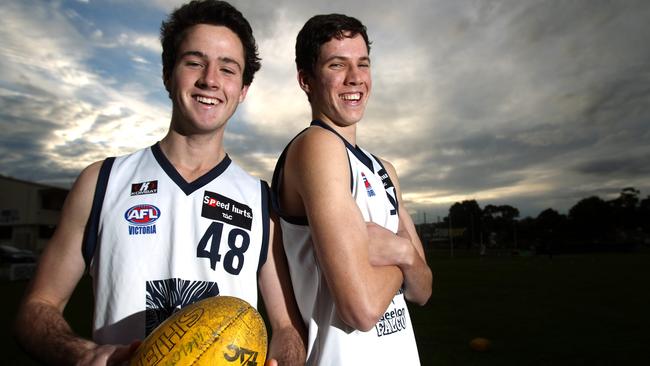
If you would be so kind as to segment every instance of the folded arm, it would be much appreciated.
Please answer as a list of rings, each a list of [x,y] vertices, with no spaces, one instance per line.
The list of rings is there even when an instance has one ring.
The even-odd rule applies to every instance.
[[[426,304],[431,295],[432,289],[432,273],[427,263],[422,244],[418,236],[411,218],[403,204],[396,172],[390,163],[382,161],[395,187],[399,204],[399,214],[400,220],[398,233],[396,234],[374,223],[367,223],[368,232],[371,237],[371,263],[375,265],[395,265],[399,267],[404,277],[404,294],[407,300],[422,305]]]

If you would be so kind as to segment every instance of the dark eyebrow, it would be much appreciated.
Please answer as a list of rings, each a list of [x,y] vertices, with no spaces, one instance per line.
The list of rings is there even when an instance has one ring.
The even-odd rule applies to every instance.
[[[334,55],[334,56],[331,57],[325,60],[325,63],[328,63],[334,60],[342,60],[346,61],[351,59],[347,57]],[[361,61],[365,61],[369,63],[371,62],[369,56],[365,56],[358,59]]]
[[[185,51],[187,52],[183,52],[180,56],[180,58],[183,58],[187,56],[195,56],[200,58],[207,59],[207,55],[199,51]]]
[[[242,67],[238,61],[234,59],[227,57],[219,57],[219,60],[224,63],[229,64],[233,64],[237,66],[241,71],[242,69]]]
[[[200,51],[186,51],[181,54],[180,58],[183,58],[187,56],[193,56],[201,58],[207,61],[208,57],[205,53],[204,53]],[[226,64],[233,64],[237,66],[242,71],[242,67],[238,61],[232,58],[228,57],[218,57],[219,61]]]

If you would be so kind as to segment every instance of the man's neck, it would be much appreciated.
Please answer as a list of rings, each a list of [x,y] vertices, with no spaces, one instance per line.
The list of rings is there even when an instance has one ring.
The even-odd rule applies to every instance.
[[[223,134],[208,136],[182,136],[171,129],[166,136],[160,142],[160,148],[165,156],[178,172],[187,182],[191,182],[202,176],[212,169],[222,161],[226,154],[223,148]]]

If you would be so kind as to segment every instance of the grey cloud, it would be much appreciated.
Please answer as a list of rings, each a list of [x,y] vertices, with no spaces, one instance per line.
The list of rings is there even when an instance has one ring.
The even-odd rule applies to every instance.
[[[79,138],[60,145],[56,146],[56,152],[58,156],[64,160],[72,161],[80,156],[84,156],[90,154],[99,150],[100,151],[108,148],[105,143],[93,143],[86,140],[87,139]],[[101,160],[107,155],[101,152],[96,160]]]
[[[104,127],[104,126],[111,125],[114,121],[123,119],[127,117],[132,116],[136,114],[135,112],[127,108],[120,108],[119,113],[110,115],[104,114],[99,114],[95,119],[92,125],[89,129],[92,130]]]
[[[646,175],[650,174],[650,153],[643,155],[629,155],[608,159],[599,158],[576,165],[574,168],[577,172],[584,174],[598,177],[609,176],[631,176]]]
[[[51,141],[55,138],[54,133],[68,122],[75,119],[84,110],[79,108],[75,104],[60,100],[51,95],[41,93],[39,97],[27,97],[23,95],[0,95],[0,128],[3,132],[0,138],[0,173],[18,178],[52,183],[57,182],[71,183],[73,178],[79,173],[78,169],[62,166],[46,151],[44,144]],[[80,149],[66,156],[74,160],[88,151],[84,149]]]
[[[650,4],[646,1],[449,1],[443,0],[404,2],[397,5],[387,1],[353,1],[309,2],[285,0],[270,2],[233,1],[252,23],[258,42],[282,35],[294,40],[297,29],[311,16],[318,13],[340,12],[359,17],[368,27],[373,44],[373,98],[359,129],[361,146],[401,166],[397,166],[403,193],[476,198],[480,204],[513,204],[525,215],[534,215],[549,206],[562,210],[588,195],[615,195],[624,185],[633,184],[645,194],[650,193],[650,175],[647,162],[650,155],[650,25]],[[87,117],[106,100],[105,90],[97,90],[94,83],[75,89],[74,96],[65,96],[39,84],[31,69],[24,69],[21,77],[8,76],[8,70],[20,70],[4,59],[0,73],[0,98],[0,126],[3,130],[0,163],[0,173],[38,180],[71,180],[70,168],[59,166],[40,148],[57,130],[85,117],[97,129],[107,128],[114,121],[137,115],[142,111],[124,108],[117,114],[100,114],[94,120]],[[151,47],[144,51],[126,46],[122,57],[111,55],[119,43],[117,28],[108,23],[102,40],[83,36],[63,20],[84,22],[76,28],[86,31],[98,29],[91,14],[57,15],[51,5],[34,13],[51,15],[57,22],[53,32],[66,45],[78,44],[79,67],[93,71],[118,90],[127,89],[158,105],[166,98],[159,80],[159,66],[152,61]],[[296,131],[283,130],[284,126],[271,126],[271,133],[236,114],[229,124],[225,139],[226,150],[246,169],[268,179],[270,175],[269,157],[277,156]],[[283,93],[283,85],[295,85],[292,54],[281,64],[268,53],[263,57],[263,71],[275,88],[267,93]],[[56,154],[66,157],[98,158],[116,142],[91,144],[84,135],[57,148]],[[452,202],[424,203],[415,198],[406,203],[410,209],[445,214]],[[521,190],[484,201],[481,194],[530,184],[536,179],[542,179],[539,190]],[[158,0],[153,24],[182,1]],[[124,61],[134,56],[144,57],[152,64],[123,66]],[[143,11],[151,11],[152,2],[141,2]],[[89,65],[87,56],[105,61]],[[9,52],[0,40],[0,55]],[[24,8],[16,2],[10,9]],[[51,80],[60,80],[58,75],[51,75]],[[49,75],[40,72],[43,81]],[[75,97],[87,103],[75,103]],[[114,6],[127,3],[120,0]]]

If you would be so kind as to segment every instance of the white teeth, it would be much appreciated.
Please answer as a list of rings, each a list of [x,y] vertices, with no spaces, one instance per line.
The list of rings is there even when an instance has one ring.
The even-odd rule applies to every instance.
[[[206,104],[214,105],[218,104],[218,100],[214,98],[209,98],[200,96],[196,96],[195,98],[198,102]]]
[[[342,99],[350,101],[356,101],[360,100],[361,96],[360,93],[353,93],[351,94],[343,94],[341,95]]]

